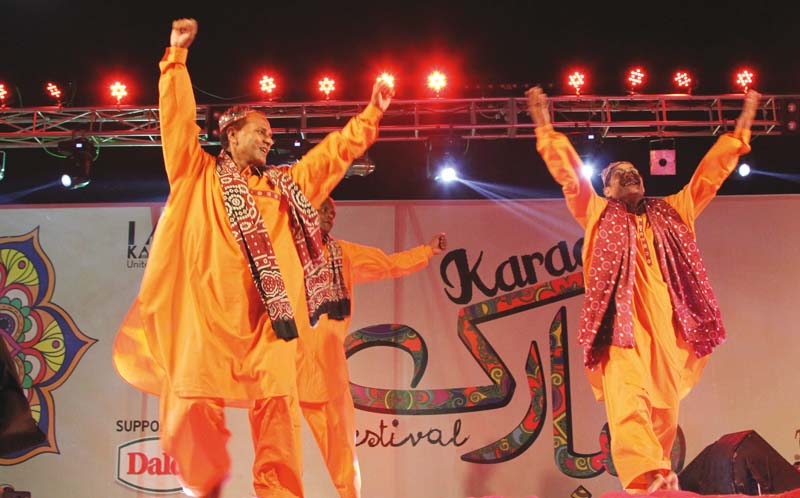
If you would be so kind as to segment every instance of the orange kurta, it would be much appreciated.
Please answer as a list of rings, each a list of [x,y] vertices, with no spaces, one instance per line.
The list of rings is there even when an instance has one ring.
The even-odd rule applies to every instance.
[[[637,236],[633,309],[635,348],[610,346],[608,358],[595,370],[586,370],[597,400],[637,390],[651,413],[645,418],[656,428],[640,438],[625,442],[624,420],[639,420],[626,411],[639,401],[628,403],[605,399],[613,442],[639,447],[649,444],[670,446],[652,450],[653,462],[640,464],[632,457],[634,468],[626,469],[622,458],[613,457],[622,482],[626,486],[657,460],[668,469],[668,454],[677,424],[677,405],[696,383],[709,357],[697,358],[691,348],[676,331],[668,288],[655,257],[649,263],[645,256],[645,243],[650,254],[655,254],[653,230],[646,215],[629,214],[644,234],[644,242]],[[595,193],[589,180],[580,175],[581,161],[565,135],[554,131],[552,125],[536,128],[538,149],[552,175],[562,187],[569,210],[585,231],[583,254],[584,273],[590,268],[598,222],[608,202]],[[675,209],[693,231],[695,219],[713,198],[723,182],[736,166],[739,155],[749,152],[749,130],[736,129],[733,133],[721,136],[701,161],[690,181],[681,191],[663,199]],[[614,430],[616,420],[622,424]]]
[[[285,341],[276,337],[241,250],[231,232],[213,156],[203,151],[198,140],[199,128],[196,123],[196,105],[186,64],[187,49],[168,48],[160,64],[160,115],[164,158],[171,191],[155,233],[153,247],[138,296],[118,333],[113,357],[120,375],[136,387],[158,395],[166,388],[177,396],[222,398],[230,404],[248,404],[248,401],[296,392],[295,360],[297,341]],[[322,203],[345,173],[352,160],[362,154],[377,137],[377,124],[383,112],[371,104],[340,131],[332,133],[287,171],[315,207]],[[302,267],[290,234],[288,208],[265,178],[250,174],[250,169],[243,171],[269,234],[301,336],[310,330],[306,304]]]
[[[324,314],[314,332],[301,338],[298,371],[298,388],[302,411],[320,449],[332,480],[341,498],[358,498],[360,494],[360,474],[355,449],[355,409],[349,390],[349,377],[344,348],[344,342],[351,319],[350,315],[343,320],[330,320]],[[338,240],[342,251],[342,273],[351,302],[351,310],[356,310],[353,298],[353,287],[360,283],[400,277],[419,271],[426,266],[433,253],[432,249],[427,245],[388,255],[379,249]]]

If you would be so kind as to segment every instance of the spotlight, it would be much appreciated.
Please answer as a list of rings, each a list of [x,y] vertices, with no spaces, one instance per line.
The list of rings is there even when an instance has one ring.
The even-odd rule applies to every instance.
[[[447,84],[447,79],[445,74],[437,70],[436,70],[428,76],[428,81],[427,86],[435,92],[436,97],[439,97],[441,90],[445,88]]]
[[[628,74],[627,82],[629,89],[629,93],[634,94],[643,84],[645,77],[645,72],[641,68],[637,67],[630,70]]]
[[[313,144],[304,139],[302,134],[296,133],[289,136],[278,136],[270,150],[271,160],[270,164],[293,164],[298,161],[311,149]]]
[[[692,80],[691,76],[688,72],[684,71],[679,71],[674,74],[673,80],[679,90],[683,90],[687,93],[691,93]]]
[[[272,97],[275,90],[277,86],[274,78],[268,75],[263,75],[259,82],[259,86],[260,90],[264,95],[268,97]]]
[[[427,144],[427,163],[426,165],[428,177],[444,183],[448,183],[459,179],[457,169],[461,164],[465,155],[467,141],[466,143],[458,137],[432,137]],[[433,171],[437,171],[435,175],[430,174]]]
[[[584,178],[591,179],[594,175],[595,170],[594,166],[590,163],[586,163],[581,166],[581,174]]]
[[[439,172],[434,179],[441,182],[446,184],[455,181],[459,180],[458,171],[452,166],[443,166],[439,171]]]
[[[752,87],[755,77],[754,73],[748,69],[743,69],[737,73],[736,78],[736,84],[741,88],[743,93],[747,93],[748,89]]]
[[[745,177],[749,176],[751,172],[751,168],[748,164],[744,163],[742,163],[738,168],[738,173],[741,177]]]
[[[48,82],[46,86],[46,90],[49,96],[54,99],[60,108],[62,104],[61,99],[62,92],[58,86],[52,82]]]
[[[5,108],[6,104],[6,100],[8,92],[7,91],[4,84],[0,83],[0,108]]]
[[[585,84],[586,80],[585,74],[578,71],[576,71],[568,76],[568,85],[574,88],[576,96],[580,96],[581,90]]]
[[[205,119],[205,128],[206,140],[211,143],[220,143],[219,119],[227,108],[223,107],[209,106],[206,112]]]
[[[352,176],[359,176],[363,177],[372,173],[375,169],[375,162],[365,153],[364,155],[354,160],[348,169],[345,174],[345,178],[348,178]]]
[[[779,116],[784,133],[790,134],[794,134],[800,131],[800,126],[797,125],[800,121],[800,102],[795,100],[791,100],[781,104],[779,108]]]
[[[327,77],[322,78],[324,79],[319,80],[319,91],[325,95],[325,99],[327,100],[330,98],[330,94],[335,90],[335,80]]]
[[[111,94],[116,100],[117,105],[119,106],[124,98],[128,95],[128,93],[125,85],[118,81],[110,86]]]
[[[71,140],[58,142],[58,151],[66,155],[70,162],[66,172],[62,175],[61,180],[62,186],[72,190],[84,187],[90,183],[90,175],[91,165],[95,158],[95,143],[83,137]]]
[[[377,77],[376,81],[385,81],[388,85],[390,88],[394,88],[395,84],[395,77],[391,74],[387,72],[383,72],[380,76]]]

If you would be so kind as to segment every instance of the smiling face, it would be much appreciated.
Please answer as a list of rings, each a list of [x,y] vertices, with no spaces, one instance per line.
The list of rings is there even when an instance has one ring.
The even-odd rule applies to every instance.
[[[242,168],[249,166],[265,166],[268,153],[274,143],[270,124],[264,115],[258,112],[251,112],[245,119],[245,124],[239,129],[226,130],[230,144],[229,148],[231,155],[238,166]]]
[[[635,166],[628,162],[619,162],[609,166],[610,170],[605,177],[604,195],[608,198],[619,200],[630,206],[635,206],[644,197],[645,191],[642,178]]]

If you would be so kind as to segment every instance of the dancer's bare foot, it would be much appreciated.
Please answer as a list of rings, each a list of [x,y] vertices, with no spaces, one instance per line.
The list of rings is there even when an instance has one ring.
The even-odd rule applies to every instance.
[[[666,489],[673,490],[680,490],[679,478],[675,472],[671,471],[665,478],[666,484]]]
[[[662,489],[668,489],[667,481],[663,475],[659,473],[655,473],[652,477],[648,476],[650,483],[647,489],[647,493],[651,494],[656,491]]]

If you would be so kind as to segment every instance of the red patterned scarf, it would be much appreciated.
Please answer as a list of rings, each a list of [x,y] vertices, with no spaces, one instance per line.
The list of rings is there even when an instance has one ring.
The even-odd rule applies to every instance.
[[[351,306],[350,295],[345,283],[343,272],[343,256],[340,244],[331,235],[324,235],[323,240],[328,249],[328,264],[331,275],[331,301],[328,307],[328,315],[329,319],[342,320],[351,314]]]
[[[633,324],[633,300],[636,253],[636,221],[627,213],[624,203],[614,200],[610,200],[600,219],[592,257],[592,263],[587,275],[586,296],[582,311],[578,342],[585,347],[584,363],[588,368],[598,365],[606,355],[609,346],[634,347]],[[645,199],[644,205],[648,219],[653,227],[655,246],[661,273],[668,286],[676,327],[686,341],[691,344],[697,357],[705,356],[725,340],[726,336],[719,309],[693,233],[674,208],[661,199]]]
[[[296,338],[298,334],[293,312],[269,236],[260,213],[244,179],[229,154],[223,150],[217,158],[216,169],[220,179],[225,206],[232,232],[248,262],[255,283],[277,336],[287,341]],[[288,204],[291,234],[303,267],[306,298],[311,325],[315,325],[320,315],[326,312],[330,299],[330,273],[326,263],[317,212],[290,176],[277,167],[269,167],[263,172]]]

